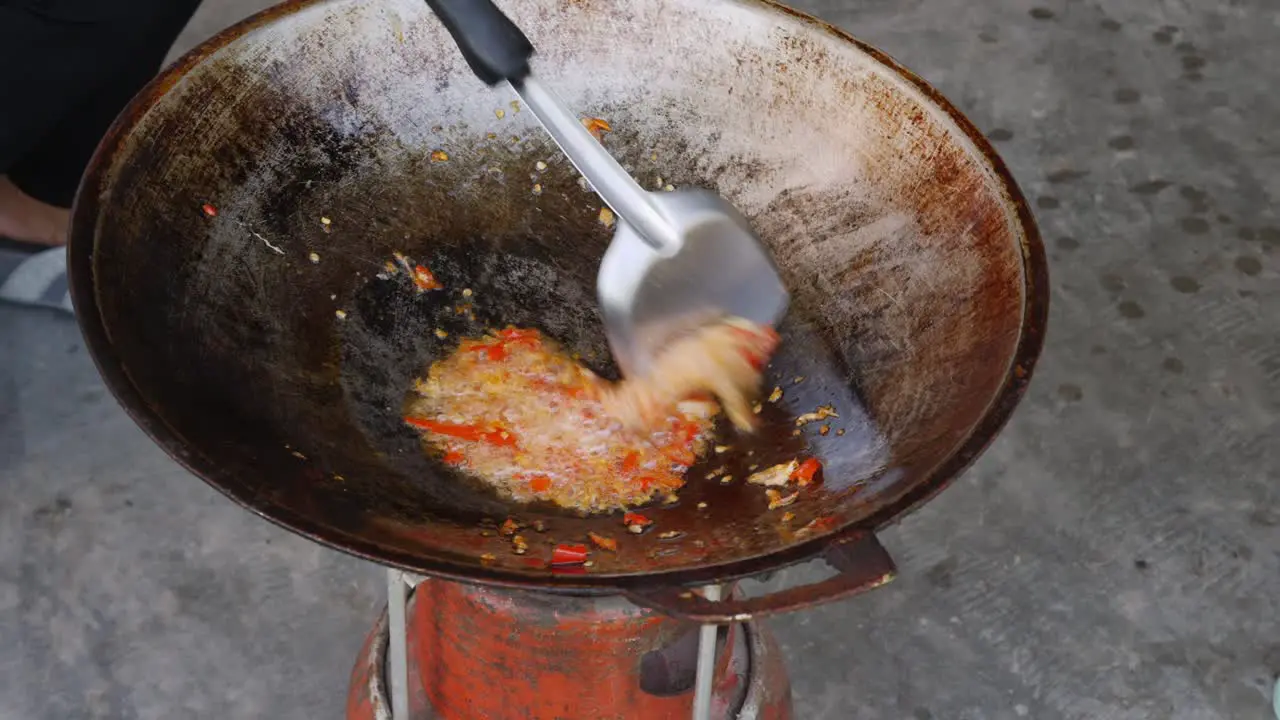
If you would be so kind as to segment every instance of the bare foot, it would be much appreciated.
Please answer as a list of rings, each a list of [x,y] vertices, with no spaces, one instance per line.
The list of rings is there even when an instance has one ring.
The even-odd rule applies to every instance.
[[[23,192],[5,176],[0,176],[0,237],[43,245],[59,246],[66,244],[69,222],[69,210],[42,203]]]

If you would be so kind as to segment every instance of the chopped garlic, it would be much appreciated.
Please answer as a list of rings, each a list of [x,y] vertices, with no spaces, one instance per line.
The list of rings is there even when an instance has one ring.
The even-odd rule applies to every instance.
[[[795,422],[796,426],[802,426],[809,423],[822,420],[829,418],[840,418],[832,405],[824,405],[819,407],[813,412],[804,414],[796,418]]]
[[[748,483],[767,486],[785,486],[790,480],[791,476],[800,465],[794,458],[791,462],[775,465],[750,475],[747,479]]]

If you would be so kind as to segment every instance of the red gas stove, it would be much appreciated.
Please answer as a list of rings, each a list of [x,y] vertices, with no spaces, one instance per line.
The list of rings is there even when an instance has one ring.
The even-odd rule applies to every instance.
[[[639,607],[621,597],[569,595],[502,589],[417,577],[390,570],[388,607],[368,636],[353,670],[347,706],[347,720],[556,720],[603,719],[684,720],[691,717],[719,720],[788,720],[792,717],[789,679],[778,646],[763,624],[754,621],[702,626]]]

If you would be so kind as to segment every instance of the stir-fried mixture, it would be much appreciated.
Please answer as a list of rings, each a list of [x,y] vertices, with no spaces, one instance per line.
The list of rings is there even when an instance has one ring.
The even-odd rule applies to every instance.
[[[507,328],[482,338],[463,340],[453,354],[431,365],[426,378],[417,380],[405,421],[422,432],[424,445],[446,462],[462,468],[519,502],[542,500],[584,512],[600,512],[644,504],[660,494],[669,495],[684,485],[684,474],[705,451],[720,399],[735,425],[752,426],[751,398],[760,384],[761,371],[778,340],[774,332],[738,322],[712,326],[677,343],[654,364],[654,373],[613,386],[590,372],[534,329]]]
[[[623,420],[630,428],[652,428],[659,422],[667,410],[681,400],[707,394],[718,399],[730,420],[739,430],[749,431],[755,428],[756,417],[752,410],[752,401],[758,392],[764,366],[780,340],[776,332],[741,319],[733,319],[709,325],[676,341],[656,358],[651,369],[645,376],[622,383],[605,397],[605,405],[610,414]]]

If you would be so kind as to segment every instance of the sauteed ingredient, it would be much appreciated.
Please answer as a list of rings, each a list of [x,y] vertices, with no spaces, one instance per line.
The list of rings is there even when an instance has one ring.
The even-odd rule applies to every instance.
[[[673,491],[685,485],[684,474],[704,453],[720,400],[735,425],[750,428],[755,420],[748,403],[759,387],[762,370],[777,342],[776,332],[736,320],[709,326],[680,339],[658,358],[650,374],[612,386],[574,361],[536,330],[510,327],[481,338],[462,340],[454,354],[432,365],[426,378],[417,380],[404,422],[424,432],[424,443],[451,465],[460,466],[517,501],[544,500],[584,512],[608,511],[643,504],[659,494],[674,502]],[[630,529],[643,531],[645,523],[626,523]]]
[[[799,498],[799,492],[797,491],[784,495],[776,489],[771,488],[766,490],[766,496],[768,500],[768,509],[772,510],[775,509],[788,506],[794,503]]]
[[[536,330],[510,327],[482,338],[462,340],[456,352],[432,365],[426,378],[416,381],[405,422],[423,432],[424,446],[518,501],[546,500],[582,512],[599,512],[639,505],[683,486],[685,472],[705,449],[716,409],[706,403],[687,403],[664,416],[652,431],[631,431],[609,415],[601,399],[613,392],[610,385],[574,361]]]
[[[582,124],[597,141],[602,141],[604,134],[612,130],[610,123],[600,118],[588,117],[579,119]]]
[[[792,472],[791,477],[794,480],[801,486],[806,486],[814,482],[817,475],[821,470],[822,466],[820,461],[816,458],[808,458],[802,463]]]
[[[800,464],[796,460],[773,466],[752,474],[746,479],[750,483],[774,487],[787,485]]]
[[[761,485],[773,487],[785,486],[793,482],[802,487],[812,484],[822,467],[821,461],[811,457],[802,461],[795,460],[770,467],[755,473],[748,477],[748,482]]]
[[[443,285],[438,281],[428,268],[422,265],[415,265],[413,273],[413,279],[416,287],[421,291],[442,289]]]
[[[681,402],[689,398],[713,396],[719,400],[730,420],[740,430],[749,431],[756,426],[751,402],[758,392],[763,370],[779,339],[776,331],[742,320],[734,319],[706,326],[676,341],[657,358],[646,375],[620,385],[605,398],[606,409],[632,428],[653,428],[662,422],[662,418]]]
[[[802,426],[812,422],[823,420],[829,418],[840,418],[835,409],[830,405],[823,405],[816,408],[814,412],[806,413],[796,418],[795,422],[797,426]]]
[[[618,548],[618,540],[592,532],[588,532],[588,537],[597,547],[612,552],[616,552]]]
[[[585,563],[587,559],[588,553],[587,547],[582,544],[559,544],[554,548],[551,563],[553,565],[577,565]]]
[[[623,520],[624,524],[632,534],[640,534],[653,524],[653,521],[646,516],[638,513],[630,512],[625,514]]]

